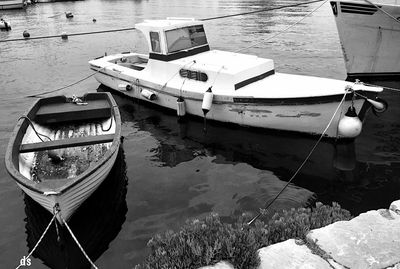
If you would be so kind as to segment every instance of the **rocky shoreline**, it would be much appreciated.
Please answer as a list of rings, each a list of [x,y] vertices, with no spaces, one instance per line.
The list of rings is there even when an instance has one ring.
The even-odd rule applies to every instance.
[[[400,200],[392,202],[389,209],[381,209],[369,211],[358,216],[348,221],[339,221],[321,228],[312,230],[307,234],[307,241],[291,239],[259,249],[259,256],[261,261],[259,269],[280,268],[315,268],[322,269],[361,268],[382,269],[380,268],[400,269]],[[231,269],[235,267],[223,261],[215,265],[203,267],[200,269]]]

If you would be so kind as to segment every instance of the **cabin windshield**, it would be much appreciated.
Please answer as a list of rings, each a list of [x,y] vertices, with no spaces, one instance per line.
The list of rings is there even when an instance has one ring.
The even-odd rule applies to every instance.
[[[185,50],[200,46],[207,44],[207,41],[204,29],[202,25],[193,26],[182,28],[171,30],[165,32],[167,43],[168,49],[168,53],[173,53],[181,50]]]

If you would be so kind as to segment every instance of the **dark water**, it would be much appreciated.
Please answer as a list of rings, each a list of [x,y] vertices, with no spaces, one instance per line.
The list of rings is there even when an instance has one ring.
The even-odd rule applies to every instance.
[[[284,133],[263,131],[209,123],[207,134],[202,134],[203,122],[196,120],[179,123],[174,114],[116,96],[123,119],[123,150],[110,176],[102,187],[79,210],[71,220],[71,227],[100,268],[130,268],[144,258],[146,242],[154,233],[177,228],[188,218],[201,217],[212,211],[218,212],[227,221],[247,211],[254,212],[277,194],[308,154],[317,139]],[[392,200],[400,199],[400,136],[399,109],[400,93],[386,90],[382,96],[389,102],[389,110],[378,118],[369,113],[361,136],[349,144],[337,144],[325,141],[321,143],[291,185],[274,204],[274,210],[310,204],[317,200],[327,203],[337,201],[354,214],[369,210],[388,206]],[[25,96],[57,89],[91,74],[87,62],[96,56],[124,51],[146,51],[139,33],[132,31],[69,38],[69,40],[53,39],[4,43],[0,43],[0,157],[4,159],[5,149],[11,132],[18,118],[34,100]],[[145,18],[163,18],[169,16],[205,18],[291,3],[296,1],[183,0],[113,1],[88,0],[73,2],[59,2],[29,6],[25,11],[0,11],[2,16],[12,24],[12,32],[0,32],[0,40],[21,37],[24,30],[35,36],[130,27]],[[342,79],[346,77],[339,41],[330,7],[326,4],[311,16],[283,35],[244,52],[274,59],[277,71]],[[0,162],[0,268],[15,268],[40,236],[51,217],[22,193],[5,171],[4,162]],[[295,22],[319,4],[299,7],[206,22],[206,31],[212,48],[234,51],[260,41]],[[32,260],[32,268],[64,268],[68,265],[72,268],[87,268],[87,264],[69,237],[65,237],[62,251],[54,242],[55,232],[53,227]],[[77,85],[58,92],[64,94],[81,94],[88,91],[104,90],[91,78]],[[65,11],[72,11],[75,17],[70,21],[63,16]],[[400,82],[391,82],[389,86],[400,88]]]

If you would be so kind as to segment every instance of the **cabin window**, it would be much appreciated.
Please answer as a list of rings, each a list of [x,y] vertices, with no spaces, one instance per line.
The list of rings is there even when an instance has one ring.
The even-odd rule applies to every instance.
[[[196,71],[184,69],[180,69],[179,74],[180,72],[180,76],[186,78],[200,81],[205,82],[209,79],[208,78],[207,74],[199,71]]]
[[[200,46],[207,44],[207,41],[204,29],[202,25],[198,25],[196,26],[192,26],[178,29],[170,30],[165,32],[167,41],[168,51],[170,53],[176,52],[181,50],[185,50]]]
[[[159,33],[157,32],[150,32],[151,47],[153,52],[160,53],[161,53],[160,42]]]

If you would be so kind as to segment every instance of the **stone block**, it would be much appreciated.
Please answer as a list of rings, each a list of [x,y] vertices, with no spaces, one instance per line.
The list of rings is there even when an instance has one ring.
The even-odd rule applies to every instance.
[[[306,269],[332,269],[328,262],[321,258],[320,256],[312,254],[311,250],[304,244],[300,245],[296,243],[295,239],[289,239],[289,240],[262,248],[259,250],[259,254],[261,262],[259,269],[276,269],[274,268],[285,269],[299,268]]]
[[[223,261],[221,261],[216,264],[211,266],[205,266],[198,269],[234,269],[234,268],[229,262]]]
[[[400,200],[399,200],[392,202],[389,208],[391,210],[397,213],[398,214],[400,214]]]
[[[311,230],[307,236],[308,240],[312,240],[338,263],[348,268],[371,268],[376,269],[389,267],[400,262],[400,216],[391,210],[381,209],[376,211],[371,211],[362,214],[349,221],[340,221],[319,229]]]

